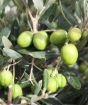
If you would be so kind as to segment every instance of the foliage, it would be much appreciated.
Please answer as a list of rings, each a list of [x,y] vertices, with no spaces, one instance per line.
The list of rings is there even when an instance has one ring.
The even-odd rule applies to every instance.
[[[87,23],[88,17],[88,0],[72,0],[59,0],[7,0],[0,0],[0,67],[1,71],[0,72],[5,69],[6,70],[10,70],[13,74],[13,82],[11,85],[15,83],[19,84],[22,88],[23,92],[23,96],[17,97],[16,99],[12,100],[11,94],[11,86],[7,87],[9,88],[4,88],[0,86],[0,104],[4,104],[6,105],[8,102],[8,105],[12,104],[25,103],[25,105],[29,104],[34,105],[83,105],[87,105],[88,101],[88,72],[86,72],[87,76],[79,72],[79,66],[80,64],[85,62],[86,65],[88,65],[88,32],[87,27],[88,27]],[[79,57],[77,62],[73,66],[71,65],[65,65],[61,59],[60,52],[60,51],[62,44],[58,49],[58,46],[53,45],[49,42],[46,49],[42,51],[37,50],[32,44],[30,47],[24,49],[20,47],[17,43],[17,39],[20,33],[26,31],[30,31],[34,33],[43,30],[48,33],[49,38],[51,34],[54,30],[63,29],[67,31],[71,27],[76,27],[80,28],[82,32],[82,36],[80,40],[74,43],[77,47],[79,53]],[[56,71],[62,73],[66,78],[68,82],[67,86],[65,88],[61,88],[56,92],[51,94],[51,93],[46,91],[47,89],[48,81],[49,79],[48,74],[46,68],[54,68],[55,72],[52,74],[55,75]]]

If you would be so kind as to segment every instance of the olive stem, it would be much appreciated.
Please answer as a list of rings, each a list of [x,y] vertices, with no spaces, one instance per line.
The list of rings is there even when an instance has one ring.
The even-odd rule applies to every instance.
[[[58,57],[57,59],[57,63],[55,68],[56,70],[59,66],[60,69],[61,62],[62,64],[61,57]]]
[[[5,70],[9,71],[10,67],[15,65],[19,63],[20,62],[22,61],[20,60],[17,62],[12,63],[14,64],[9,64],[9,65],[4,67],[4,71]]]
[[[32,58],[32,63],[30,72],[29,79],[32,83],[32,78],[33,68],[34,62],[34,58]]]
[[[11,105],[12,101],[12,85],[10,85],[8,91],[8,105]]]
[[[42,69],[38,67],[38,66],[34,64],[34,67],[41,71],[42,71]]]
[[[15,74],[15,65],[13,65],[13,80],[12,84],[14,84]],[[13,63],[15,63],[15,60],[13,60]]]
[[[37,31],[37,27],[38,21],[35,17],[32,23],[33,25],[33,30],[35,34]]]

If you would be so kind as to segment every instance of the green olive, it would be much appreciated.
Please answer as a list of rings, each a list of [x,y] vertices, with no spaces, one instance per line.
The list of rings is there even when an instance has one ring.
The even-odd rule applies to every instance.
[[[50,77],[48,83],[48,85],[47,90],[53,93],[54,92],[56,92],[58,88],[56,87],[58,87],[57,82],[55,77]]]
[[[36,49],[41,50],[45,50],[47,46],[48,42],[48,34],[44,31],[39,31],[41,32],[36,32],[38,33],[34,34],[33,40],[33,44]]]
[[[64,75],[60,74],[58,74],[57,73],[56,78],[58,85],[58,87],[61,88],[65,87],[67,83],[67,81]]]
[[[84,64],[86,63],[81,63],[79,66],[79,70],[82,74],[83,73],[88,69],[88,65]]]
[[[73,27],[74,28],[70,28],[68,32],[68,37],[71,42],[73,42],[78,41],[81,37],[82,32],[81,31],[79,28],[75,28]]]
[[[13,77],[11,72],[9,71],[3,70],[0,74],[0,84],[5,87],[8,87],[12,82]]]
[[[14,100],[16,98],[23,95],[22,89],[20,85],[18,84],[14,84],[12,87],[12,96]]]
[[[65,30],[61,29],[55,31],[51,34],[50,38],[50,42],[55,45],[60,46],[58,45],[64,44],[67,38],[66,39],[67,35],[67,32]]]
[[[68,45],[64,45],[61,49],[61,57],[64,63],[68,65],[74,65],[76,63],[78,56],[78,51],[75,45],[73,44],[66,44]]]
[[[24,32],[22,32],[18,37],[17,42],[19,46],[25,48],[30,46],[31,45],[33,36],[32,32],[26,31]]]

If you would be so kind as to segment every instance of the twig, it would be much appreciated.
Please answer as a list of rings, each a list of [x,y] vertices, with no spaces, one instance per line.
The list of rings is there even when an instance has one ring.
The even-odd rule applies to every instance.
[[[34,58],[32,58],[31,70],[30,71],[29,79],[31,82],[32,84],[32,80],[33,68],[34,62]]]
[[[28,8],[26,8],[26,10],[28,14],[31,19],[33,27],[33,31],[36,33],[37,32],[38,20],[38,16],[36,14],[34,18],[33,16],[30,9]]]
[[[43,70],[34,64],[34,67],[41,71]]]
[[[30,17],[32,22],[34,21],[34,18],[29,8],[26,9],[26,10],[28,13]]]
[[[12,103],[12,85],[10,85],[8,91],[8,105],[11,105]]]
[[[21,60],[12,64],[7,65],[9,66],[4,67],[4,71],[5,70],[7,69],[8,71],[10,67],[15,65],[19,63]]]
[[[13,83],[14,85],[15,73],[15,66],[14,64],[13,66]],[[15,60],[13,60],[13,62],[15,65]]]

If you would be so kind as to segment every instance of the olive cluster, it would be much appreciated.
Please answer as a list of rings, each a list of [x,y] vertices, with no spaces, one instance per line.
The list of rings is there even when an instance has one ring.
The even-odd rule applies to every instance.
[[[19,35],[18,40],[19,41],[17,41],[19,46],[25,48],[29,47],[32,43],[33,42],[34,47],[39,50],[45,50],[46,46],[47,48],[48,40],[48,34],[44,31],[40,31],[34,34],[32,32],[26,31],[24,32],[23,32]]]
[[[58,46],[62,46],[61,51],[61,57],[64,63],[68,65],[74,65],[76,63],[78,56],[78,51],[75,45],[73,44],[72,43],[78,41],[81,37],[81,30],[78,28],[72,27],[74,28],[70,28],[68,31],[68,32],[62,29],[57,29],[59,30],[53,31],[50,36],[49,38],[48,34],[44,31],[40,31],[36,33],[33,34],[32,32],[26,31],[22,33],[18,36],[18,40],[17,41],[19,46],[24,48],[29,47],[32,43],[33,42],[34,47],[38,50],[45,50],[48,44],[48,42],[49,42],[54,45]],[[69,41],[70,43],[68,43]]]
[[[13,77],[12,72],[5,70],[4,70],[0,72],[0,85],[6,88],[7,87],[11,85],[12,83],[12,95],[13,99],[17,98],[18,96],[22,96],[23,92],[22,94],[22,89],[19,84],[13,84]]]
[[[57,91],[59,88],[63,88],[67,85],[67,81],[64,75],[60,73],[57,72],[57,70],[56,72],[54,68],[47,68],[46,71],[47,69],[48,76],[48,80],[47,91],[52,92],[52,93]]]

